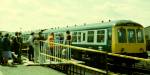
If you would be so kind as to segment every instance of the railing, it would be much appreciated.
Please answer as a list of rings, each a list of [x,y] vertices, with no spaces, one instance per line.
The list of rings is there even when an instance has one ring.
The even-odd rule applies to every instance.
[[[85,65],[85,63],[86,62],[82,61],[75,60],[70,57],[72,57],[71,50],[73,50],[69,47],[64,46],[62,45],[62,41],[55,41],[55,43],[51,42],[52,43],[48,43],[47,41],[35,41],[34,46],[34,61],[35,65],[48,65],[52,68],[54,68],[63,72],[69,75],[79,75],[77,74],[82,75],[94,75],[92,74],[96,75],[105,74],[103,75],[108,74],[112,74],[110,75],[114,74],[108,71],[95,68]],[[71,45],[66,45],[69,46]],[[31,65],[33,64],[28,64]]]
[[[112,64],[108,63],[107,60],[109,57],[107,56],[113,56],[122,58],[126,58],[140,61],[147,62],[147,63],[150,62],[150,59],[147,59],[135,57],[123,55],[117,54],[109,53],[102,51],[90,49],[84,48],[63,44],[62,45],[62,41],[55,41],[55,43],[51,42],[51,43],[46,42],[48,41],[40,41],[36,40],[34,44],[34,63],[36,63],[38,65],[48,65],[52,68],[54,68],[58,70],[62,71],[68,74],[69,75],[99,75],[104,74],[111,75],[115,73],[110,72],[110,67],[112,67]],[[73,60],[72,58],[73,54],[70,54],[74,51],[73,50],[89,52],[94,53],[98,56],[102,54],[103,55],[104,53],[104,56],[102,56],[106,59],[104,60],[105,64],[101,66],[105,66],[104,68],[100,69],[92,67],[91,68],[88,64],[87,66],[88,62],[84,61]]]

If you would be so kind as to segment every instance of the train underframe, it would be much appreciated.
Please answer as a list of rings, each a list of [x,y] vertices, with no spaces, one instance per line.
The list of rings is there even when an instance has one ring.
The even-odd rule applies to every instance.
[[[81,51],[76,51],[71,54],[73,54],[73,58],[78,60],[85,61],[87,65],[98,67],[103,67],[100,65],[106,64],[104,65],[109,64],[113,64],[123,66],[121,65],[126,66],[132,66],[134,64],[139,62],[139,60],[136,60],[128,58],[119,57],[105,54],[100,53],[96,53]],[[148,58],[148,54],[145,52],[143,53],[122,53],[122,55],[126,55],[131,56],[143,58]]]

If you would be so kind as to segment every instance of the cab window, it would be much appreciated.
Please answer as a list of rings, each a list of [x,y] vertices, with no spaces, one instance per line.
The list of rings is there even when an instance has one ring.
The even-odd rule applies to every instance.
[[[133,29],[128,29],[128,42],[131,43],[135,43],[136,41],[135,30]]]
[[[94,42],[94,31],[88,31],[88,36],[87,41],[90,42]]]
[[[139,43],[143,43],[144,42],[143,33],[142,29],[138,29],[136,30],[137,38],[137,42]]]
[[[118,31],[118,42],[121,43],[126,43],[127,42],[126,37],[126,30],[122,28],[119,28]]]

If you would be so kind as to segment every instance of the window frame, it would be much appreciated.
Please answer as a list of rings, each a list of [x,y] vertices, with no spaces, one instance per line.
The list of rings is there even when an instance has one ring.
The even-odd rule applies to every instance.
[[[143,29],[137,28],[139,29],[135,29],[136,33],[135,31],[136,35],[136,41],[137,39],[136,43],[144,43],[144,33]],[[139,35],[141,35],[142,42],[139,42],[138,37],[139,39],[138,34],[137,32],[140,30],[140,32],[143,32]]]
[[[128,30],[127,29],[129,28],[119,27],[117,29],[117,37],[118,43],[128,43],[128,31],[127,33]],[[119,39],[119,34],[118,30],[122,29],[121,28],[125,30],[125,37],[126,41],[125,42],[121,42],[119,41],[120,37]]]
[[[96,41],[98,43],[104,43],[105,41],[105,37],[106,31],[103,29],[99,30],[97,30],[96,37],[97,38]],[[103,41],[104,42],[98,42],[98,35],[103,35],[104,36]],[[104,33],[102,34],[98,34],[98,31],[104,31]]]
[[[98,30],[104,30],[104,42],[99,43],[97,42],[97,39],[96,39],[97,44],[106,45],[107,44],[107,39],[108,39],[108,29],[98,29],[97,32]],[[96,37],[96,38],[98,38]]]
[[[95,43],[95,30],[88,30],[87,33],[87,43]],[[91,42],[88,41],[89,34],[88,33],[89,31],[93,31],[94,32],[93,35],[93,41]]]
[[[136,28],[128,28],[126,29],[127,31],[127,43],[137,43],[137,37],[136,34],[137,36],[136,32]],[[136,37],[132,37],[135,39],[135,42],[128,42],[130,41],[129,38],[129,30],[134,30],[134,36]]]

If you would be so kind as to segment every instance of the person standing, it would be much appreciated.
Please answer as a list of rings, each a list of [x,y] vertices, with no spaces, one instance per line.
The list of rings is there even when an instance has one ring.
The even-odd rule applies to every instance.
[[[7,65],[8,64],[8,60],[12,58],[11,51],[11,43],[9,38],[9,34],[7,32],[2,40],[3,49],[2,53],[3,61],[4,65]]]
[[[66,35],[65,42],[66,45],[71,45],[71,42],[72,38],[70,34],[70,31],[66,31]],[[68,48],[64,50],[63,50],[65,55],[64,56],[67,60],[71,60],[71,50],[72,49]],[[66,71],[68,71],[69,67],[69,65],[67,65],[62,68]]]
[[[18,58],[18,63],[21,64],[22,63],[21,56],[22,51],[21,53],[22,47],[22,41],[21,32],[18,32],[18,34],[17,39],[19,44],[19,48],[17,54],[18,52],[17,60]]]
[[[71,45],[71,42],[72,38],[70,34],[70,31],[66,31],[67,36],[66,37],[66,43],[67,45]],[[72,49],[68,48],[67,54],[69,61],[71,58],[71,50]]]
[[[1,65],[3,60],[2,55],[3,48],[2,41],[2,33],[0,31],[0,63]]]
[[[36,38],[34,42],[34,54],[35,60],[33,61],[37,63],[40,62],[40,52],[44,50],[41,49],[43,49],[44,43],[44,37],[42,36],[42,32],[39,32],[37,37]]]
[[[21,33],[20,32],[16,32],[15,35],[14,39],[13,40],[13,49],[15,53],[16,55],[17,53],[17,60],[14,60],[14,62],[16,62],[20,64],[22,63],[21,58],[21,48],[22,42]]]
[[[54,33],[52,32],[48,37],[48,41],[49,51],[50,49],[49,54],[50,52],[52,56],[56,55],[55,54],[54,47]],[[52,57],[52,62],[53,60],[53,59]]]
[[[30,36],[27,41],[29,45],[29,49],[28,54],[29,61],[33,61],[34,55],[34,42],[35,36],[34,38],[34,33],[33,31],[30,35]]]
[[[67,36],[66,37],[66,43],[67,45],[71,45],[71,42],[72,38],[70,34],[70,31],[66,31]]]
[[[71,49],[69,48],[65,49],[63,49],[62,53],[63,57],[68,59],[69,61],[71,58]],[[66,35],[65,42],[63,42],[67,45],[71,45],[71,40],[72,38],[70,34],[70,31],[66,31]]]

